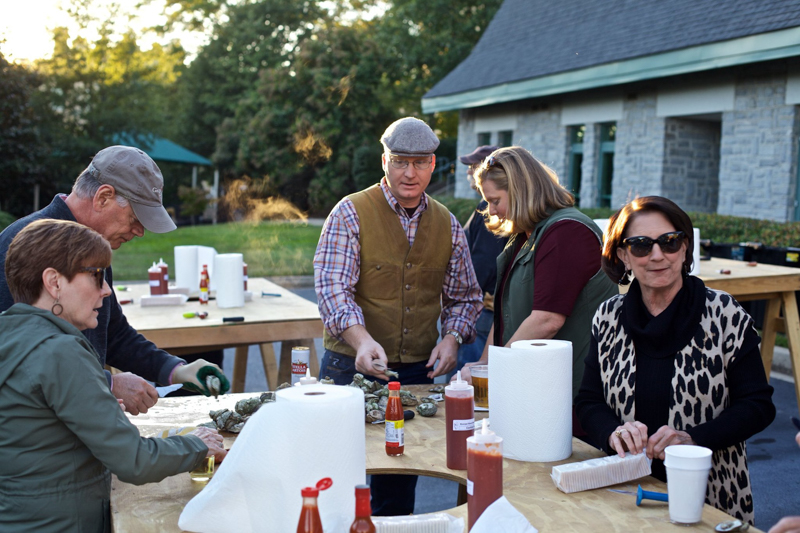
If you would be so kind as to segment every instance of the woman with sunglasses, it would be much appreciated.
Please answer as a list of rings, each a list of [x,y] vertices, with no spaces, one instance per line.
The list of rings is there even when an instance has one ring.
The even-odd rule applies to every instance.
[[[555,338],[572,342],[573,348],[572,394],[574,398],[580,385],[583,371],[583,360],[588,352],[591,319],[599,304],[618,292],[616,286],[605,277],[600,267],[602,233],[593,221],[574,207],[574,198],[559,182],[556,174],[521,146],[497,149],[484,161],[474,174],[475,181],[488,207],[489,219],[485,226],[496,234],[510,237],[504,249],[497,259],[497,287],[495,293],[495,321],[489,336],[495,346],[507,346],[518,340]],[[487,364],[488,346],[477,364]],[[574,434],[583,435],[579,428],[574,427]]]
[[[695,444],[709,448],[714,452],[706,502],[726,512],[753,523],[753,504],[746,461],[745,440],[768,426],[776,415],[759,350],[760,339],[749,316],[728,293],[706,288],[701,279],[688,275],[692,265],[693,233],[691,218],[672,201],[652,195],[632,201],[617,212],[609,221],[602,261],[607,276],[622,285],[631,284],[627,292],[603,303],[594,315],[590,350],[576,407],[582,425],[596,445],[609,453],[646,453],[652,460],[653,475],[665,482],[664,450],[668,445]]]
[[[15,237],[6,255],[5,273],[15,305],[0,315],[0,531],[95,531],[110,531],[109,507],[111,472],[128,483],[144,484],[192,469],[209,456],[224,457],[221,435],[207,428],[200,428],[186,436],[158,439],[142,438],[120,408],[108,387],[98,355],[80,331],[97,327],[98,310],[111,291],[103,275],[112,258],[108,242],[95,231],[72,221],[40,220],[30,224]]]

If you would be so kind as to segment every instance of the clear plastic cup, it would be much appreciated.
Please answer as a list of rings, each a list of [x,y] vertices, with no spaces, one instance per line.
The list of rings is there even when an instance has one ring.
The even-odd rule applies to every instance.
[[[667,476],[670,521],[677,524],[694,524],[701,521],[709,474],[712,463],[712,451],[705,447],[690,445],[672,445],[665,449],[665,465]]]
[[[489,408],[488,393],[488,365],[476,365],[469,368],[472,379],[472,383],[474,388],[474,397],[475,405],[478,407]]]

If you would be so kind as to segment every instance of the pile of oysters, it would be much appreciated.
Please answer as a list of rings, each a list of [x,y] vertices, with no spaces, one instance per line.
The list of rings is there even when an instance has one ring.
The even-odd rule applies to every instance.
[[[274,391],[263,393],[259,396],[254,397],[241,400],[236,403],[234,411],[228,409],[224,409],[208,412],[213,422],[204,425],[211,428],[238,434],[242,429],[248,419],[263,405],[267,403],[274,402],[276,398]]]
[[[385,417],[385,411],[388,400],[389,392],[388,387],[367,379],[361,373],[355,373],[352,383],[348,386],[359,388],[365,393],[365,420],[370,423],[383,421]],[[422,416],[430,417],[435,415],[437,411],[436,399],[430,396],[418,398],[407,390],[400,390],[399,394],[403,407],[415,406],[418,413]],[[434,387],[430,392],[440,392]]]

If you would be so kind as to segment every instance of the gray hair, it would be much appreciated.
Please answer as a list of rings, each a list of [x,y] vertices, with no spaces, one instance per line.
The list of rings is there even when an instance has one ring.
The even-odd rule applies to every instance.
[[[71,191],[79,198],[84,199],[92,199],[102,185],[91,173],[88,168],[82,172],[76,180]],[[129,203],[127,199],[115,191],[115,197],[119,207],[126,208]]]

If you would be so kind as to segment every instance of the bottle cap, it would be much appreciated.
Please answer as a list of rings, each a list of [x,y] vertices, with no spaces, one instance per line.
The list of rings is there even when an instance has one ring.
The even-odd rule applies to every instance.
[[[493,443],[502,441],[502,439],[496,435],[493,431],[487,429],[486,423],[486,419],[481,420],[481,430],[475,433],[473,437],[477,443]]]
[[[302,489],[301,488],[301,493],[302,497],[318,497],[319,493],[319,489],[312,487],[306,487]]]
[[[401,387],[401,386],[400,382],[396,381],[392,381],[388,383],[388,388],[390,391],[394,390],[399,391]]]
[[[444,388],[454,390],[466,390],[472,387],[470,384],[461,378],[461,373],[460,369],[457,373],[457,377],[455,381],[451,381],[449,385]]]
[[[166,266],[168,265],[164,262],[163,258],[160,258],[158,264],[160,266]]]

